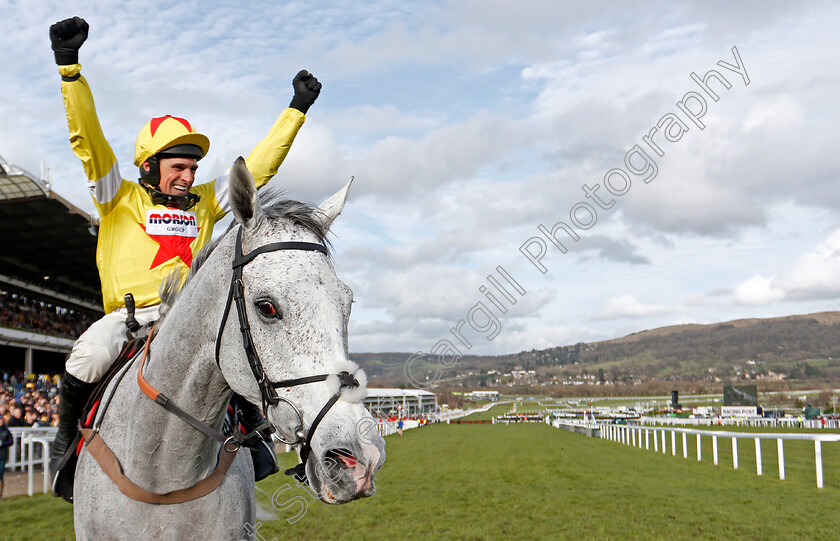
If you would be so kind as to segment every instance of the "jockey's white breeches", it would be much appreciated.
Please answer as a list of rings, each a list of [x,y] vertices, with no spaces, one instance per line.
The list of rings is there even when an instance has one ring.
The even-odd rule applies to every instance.
[[[93,323],[76,341],[66,362],[66,371],[75,377],[86,382],[98,382],[112,365],[119,354],[127,337],[127,328],[125,324],[127,313],[126,308],[119,308]],[[135,318],[141,326],[157,320],[159,316],[159,305],[135,309]]]

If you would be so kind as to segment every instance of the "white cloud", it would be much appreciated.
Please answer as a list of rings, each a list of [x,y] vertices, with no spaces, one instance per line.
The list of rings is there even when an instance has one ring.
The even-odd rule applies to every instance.
[[[773,286],[774,277],[766,277],[758,275],[743,282],[736,287],[732,294],[736,302],[747,305],[758,305],[767,304],[780,301],[784,299],[784,293]]]
[[[789,268],[776,275],[767,277],[759,275],[753,277],[736,286],[732,294],[737,303],[748,305],[761,305],[785,301],[835,299],[840,298],[840,229],[832,234],[812,252],[804,254]]]
[[[665,305],[645,304],[636,299],[633,295],[626,294],[611,298],[602,306],[595,311],[591,318],[594,321],[627,318],[645,318],[667,314],[674,312],[675,308]]]

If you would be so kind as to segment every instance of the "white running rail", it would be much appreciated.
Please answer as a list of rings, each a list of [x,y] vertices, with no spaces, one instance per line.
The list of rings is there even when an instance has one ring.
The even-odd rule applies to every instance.
[[[669,438],[671,454],[676,457],[678,447],[676,435],[680,434],[682,457],[688,458],[687,438],[690,434],[696,437],[696,457],[699,462],[702,458],[702,449],[701,436],[711,437],[713,460],[715,465],[719,464],[718,438],[730,438],[732,447],[733,469],[739,469],[738,439],[754,440],[757,476],[763,475],[761,444],[761,440],[777,440],[779,479],[785,480],[784,440],[805,440],[814,442],[816,481],[817,488],[823,488],[822,442],[840,442],[840,434],[747,433],[690,429],[686,428],[641,426],[602,424],[600,428],[600,438],[650,450],[652,445],[654,452],[667,453]]]

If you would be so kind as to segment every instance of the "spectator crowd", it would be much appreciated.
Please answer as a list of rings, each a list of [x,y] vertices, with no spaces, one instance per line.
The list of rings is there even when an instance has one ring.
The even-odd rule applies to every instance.
[[[0,290],[0,327],[4,327],[20,329],[69,338],[76,339],[96,318],[85,313],[31,298],[19,293],[4,291]]]
[[[2,382],[0,386],[0,415],[9,427],[24,426],[58,426],[58,412],[60,377],[56,375],[43,374],[39,375],[30,374],[26,379],[21,372],[12,373],[2,372]]]

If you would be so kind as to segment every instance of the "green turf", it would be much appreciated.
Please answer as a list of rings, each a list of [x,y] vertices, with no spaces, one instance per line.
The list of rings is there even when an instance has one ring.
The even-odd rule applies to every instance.
[[[280,520],[265,523],[260,531],[266,537],[306,539],[656,539],[790,539],[826,539],[835,537],[836,529],[830,518],[839,508],[840,485],[836,474],[823,490],[816,489],[812,477],[789,468],[788,481],[756,476],[745,459],[737,472],[725,466],[654,453],[539,425],[442,425],[407,431],[402,438],[388,438],[388,461],[378,479],[379,493],[373,498],[338,507],[327,507],[310,500],[305,516],[291,525],[284,521],[300,508],[278,513]],[[286,482],[276,478],[261,486],[269,492]],[[840,463],[833,458],[825,468],[840,469]],[[795,450],[786,448],[787,459],[794,460]]]
[[[75,539],[73,525],[73,518],[72,505],[59,498],[43,494],[39,494],[32,497],[24,496],[3,499],[0,503],[0,538],[18,541],[62,541]]]
[[[840,508],[840,442],[823,446],[827,488],[816,489],[813,476],[813,448],[785,444],[789,480],[775,479],[768,457],[764,477],[755,476],[753,447],[742,440],[741,469],[733,470],[723,454],[730,444],[721,442],[721,465],[715,467],[705,455],[712,447],[704,441],[704,460],[699,463],[690,451],[688,459],[666,455],[552,428],[544,424],[512,425],[432,425],[387,438],[387,462],[377,478],[378,495],[342,506],[329,506],[316,501],[285,477],[277,475],[259,484],[263,506],[275,513],[273,519],[263,516],[259,534],[265,539],[429,539],[482,540],[509,539],[756,539],[836,539],[838,530],[832,518]],[[0,502],[0,530],[15,540],[72,538],[70,506],[49,497],[18,497]],[[293,455],[280,455],[283,467],[293,464]],[[766,445],[765,452],[775,452],[775,445]],[[301,514],[293,525],[286,520]]]

